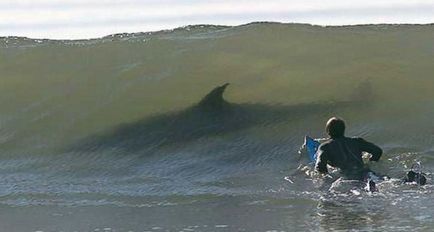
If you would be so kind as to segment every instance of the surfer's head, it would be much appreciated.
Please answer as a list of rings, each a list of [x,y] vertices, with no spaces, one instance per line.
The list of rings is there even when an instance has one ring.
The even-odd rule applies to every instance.
[[[333,117],[329,119],[326,124],[326,133],[332,138],[340,137],[344,136],[345,128],[345,122],[341,119],[337,117]]]

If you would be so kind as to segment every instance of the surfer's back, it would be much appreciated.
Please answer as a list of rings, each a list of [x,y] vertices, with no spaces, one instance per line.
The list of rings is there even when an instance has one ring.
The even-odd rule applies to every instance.
[[[331,138],[319,146],[317,153],[317,159],[315,167],[316,170],[322,173],[328,173],[327,166],[328,165],[339,168],[347,177],[354,178],[359,178],[364,169],[364,165],[362,157],[362,153],[365,152],[369,153],[373,156],[369,159],[372,161],[378,161],[382,154],[382,149],[376,145],[361,138],[353,138],[345,137],[344,134],[345,126],[343,120],[336,118],[331,118],[327,124],[326,129]]]
[[[341,170],[352,168],[363,168],[362,152],[367,152],[372,154],[371,160],[376,161],[381,157],[382,151],[379,147],[361,138],[355,138],[341,137],[328,140],[319,147],[319,152],[326,154],[329,164],[336,167],[343,169]]]

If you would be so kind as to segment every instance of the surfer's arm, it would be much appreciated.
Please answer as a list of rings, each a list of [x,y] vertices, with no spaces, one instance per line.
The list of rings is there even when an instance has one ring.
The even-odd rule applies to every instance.
[[[371,154],[372,156],[370,159],[370,161],[378,161],[380,158],[383,152],[381,148],[376,145],[365,140],[361,138],[358,139],[361,147],[361,150],[367,152]]]
[[[322,174],[328,173],[327,166],[327,153],[324,149],[323,146],[320,146],[318,149],[317,153],[317,157],[315,166],[315,170],[319,172],[320,173],[324,173]]]

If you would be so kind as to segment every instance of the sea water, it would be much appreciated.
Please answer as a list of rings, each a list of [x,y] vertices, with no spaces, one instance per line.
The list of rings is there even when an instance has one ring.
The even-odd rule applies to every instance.
[[[434,114],[434,31],[432,25],[380,25],[325,27],[296,24],[259,23],[233,27],[209,26],[194,26],[152,33],[120,34],[89,40],[38,40],[14,37],[0,37],[0,231],[328,231],[332,230],[429,231],[433,225],[432,181],[434,128],[432,122]],[[379,163],[370,166],[375,171],[393,178],[379,185],[379,193],[368,194],[361,189],[352,191],[330,192],[323,180],[313,178],[297,167],[310,168],[307,159],[297,153],[305,135],[324,137],[324,124],[330,116],[340,116],[347,121],[347,136],[360,136],[383,147],[384,154]],[[399,181],[417,160],[429,179],[426,186],[403,184]],[[229,86],[204,108],[197,105],[211,90],[229,81]]]

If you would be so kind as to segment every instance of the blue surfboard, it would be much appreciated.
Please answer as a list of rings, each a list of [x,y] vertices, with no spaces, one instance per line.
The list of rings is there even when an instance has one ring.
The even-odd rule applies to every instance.
[[[305,144],[309,160],[312,162],[316,162],[316,153],[321,143],[308,136],[305,136]]]

